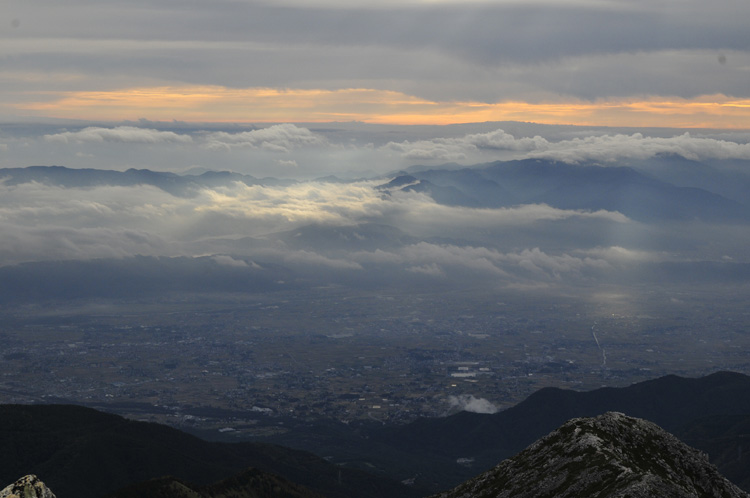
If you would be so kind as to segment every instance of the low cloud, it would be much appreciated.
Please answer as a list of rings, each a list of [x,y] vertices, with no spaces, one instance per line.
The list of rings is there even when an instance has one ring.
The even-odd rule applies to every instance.
[[[0,223],[0,229],[4,235],[0,240],[0,266],[32,261],[63,260],[76,260],[102,258],[123,258],[135,255],[157,256],[167,254],[174,254],[174,247],[166,240],[153,233],[130,229],[97,227],[83,228],[44,226],[40,227],[30,227]]]
[[[433,263],[419,266],[412,266],[407,268],[406,271],[417,274],[421,274],[436,277],[444,277],[445,273],[438,264]]]
[[[454,161],[466,159],[468,155],[474,152],[485,150],[496,151],[500,150],[522,152],[545,150],[550,146],[550,142],[540,136],[517,138],[501,129],[485,133],[466,134],[462,137],[438,138],[426,140],[395,142],[390,142],[383,146],[384,149],[400,152],[403,158],[417,160],[431,160]]]
[[[680,134],[670,137],[657,137],[639,133],[625,134],[613,131],[564,128],[547,128],[531,124],[508,124],[509,128],[493,128],[492,124],[420,128],[396,127],[383,129],[373,125],[338,123],[329,128],[311,129],[295,124],[278,124],[255,130],[231,132],[207,125],[186,125],[175,123],[143,122],[136,126],[69,128],[52,134],[49,127],[30,128],[37,136],[16,136],[6,129],[0,139],[7,147],[0,150],[7,165],[58,164],[76,168],[138,169],[158,164],[160,170],[184,171],[188,164],[211,170],[229,170],[261,177],[309,179],[333,175],[343,178],[373,177],[411,167],[415,164],[437,164],[451,162],[467,166],[500,160],[538,158],[572,163],[595,162],[602,164],[617,164],[628,160],[639,161],[662,155],[676,155],[697,160],[750,159],[750,145],[742,134],[718,133],[712,135]],[[137,144],[150,145],[155,147],[129,147]]]
[[[581,257],[566,253],[558,254],[550,254],[538,248],[534,248],[511,252],[503,252],[490,247],[464,246],[419,242],[388,253],[381,251],[373,253],[355,253],[353,259],[364,264],[368,262],[406,265],[406,271],[438,277],[451,276],[470,276],[478,280],[495,279],[500,282],[528,280],[557,281],[567,274],[578,275],[589,270],[605,270],[612,267],[605,259],[589,256]]]
[[[451,408],[474,413],[487,414],[492,414],[496,413],[500,410],[496,405],[484,398],[476,398],[475,396],[463,394],[464,395],[453,396],[449,396],[447,400],[451,407]]]
[[[746,144],[712,138],[696,137],[687,132],[673,137],[651,137],[638,133],[631,134],[597,135],[567,140],[551,141],[539,136],[517,138],[501,129],[489,132],[470,134],[459,137],[397,142],[389,142],[381,149],[399,152],[403,158],[413,160],[461,161],[487,151],[507,151],[521,154],[515,157],[543,158],[572,163],[592,161],[605,163],[623,159],[646,159],[661,155],[673,154],[694,160],[717,159],[750,159],[750,144]]]
[[[328,144],[324,137],[314,133],[308,129],[291,124],[279,124],[266,128],[244,132],[236,133],[218,132],[209,134],[206,138],[206,147],[212,150],[228,150],[236,147],[241,148],[257,148],[273,152],[286,153],[298,148],[324,145]]]
[[[750,144],[742,144],[718,139],[694,137],[689,133],[667,138],[643,136],[640,132],[630,135],[619,134],[615,135],[592,136],[581,139],[566,140],[551,144],[548,148],[532,152],[529,156],[534,157],[560,160],[571,163],[594,161],[605,163],[623,159],[647,159],[660,155],[678,155],[690,160],[723,159],[750,159]]]
[[[363,268],[360,264],[343,258],[332,258],[310,251],[285,251],[281,253],[282,255],[282,261],[288,265],[317,268],[322,267],[339,270],[362,270]]]
[[[607,254],[588,253],[552,255],[540,248],[506,251],[476,243],[409,242],[435,236],[454,237],[486,231],[504,233],[511,229],[534,233],[534,226],[539,223],[537,242],[543,242],[550,224],[565,224],[569,222],[629,223],[620,213],[562,210],[543,205],[520,206],[516,208],[482,209],[442,206],[423,194],[404,193],[391,197],[382,197],[374,181],[351,183],[308,182],[275,187],[237,183],[230,186],[201,190],[191,197],[175,197],[155,187],[123,187],[67,188],[31,183],[12,186],[0,184],[0,218],[3,222],[3,239],[0,245],[0,264],[46,259],[77,259],[144,254],[169,256],[182,255],[228,254],[229,242],[244,238],[252,238],[275,245],[275,234],[310,225],[352,227],[364,223],[394,226],[390,233],[403,233],[400,239],[373,239],[374,248],[363,251],[365,237],[356,250],[346,253],[327,241],[322,250],[306,246],[280,245],[271,250],[264,249],[263,258],[286,265],[324,267],[355,270],[376,266],[402,267],[406,272],[437,277],[467,273],[504,279],[521,273],[549,280],[590,267]],[[228,256],[216,256],[218,264],[240,266],[259,249],[249,244],[247,251]]]
[[[529,204],[505,208],[474,208],[436,204],[428,195],[411,192],[397,192],[392,196],[393,204],[387,206],[393,213],[393,217],[398,217],[400,224],[408,227],[418,233],[425,228],[435,232],[440,226],[483,228],[528,225],[538,222],[551,222],[572,219],[595,220],[618,223],[629,223],[629,218],[621,213],[614,211],[599,210],[595,211],[564,209],[557,208],[544,204]]]
[[[576,253],[586,255],[590,257],[607,261],[611,263],[631,263],[668,261],[674,259],[667,254],[650,251],[624,248],[620,246],[612,246],[610,247],[597,247],[589,249],[585,249],[577,250]]]
[[[280,167],[284,169],[288,169],[295,170],[298,168],[298,164],[296,160],[276,160],[275,163],[276,164]]]
[[[235,267],[242,268],[246,268],[250,266],[246,261],[234,258],[230,256],[226,255],[216,255],[211,258],[218,264],[225,266]]]
[[[154,144],[161,143],[174,143],[187,144],[193,141],[192,137],[188,135],[174,133],[174,132],[128,126],[120,126],[113,128],[90,127],[74,132],[64,132],[55,134],[45,135],[44,139],[51,142],[70,143],[83,143],[92,142],[97,143],[110,142]]]
[[[200,189],[188,197],[177,197],[155,187],[100,186],[84,188],[66,188],[38,183],[0,184],[0,266],[32,261],[149,256],[209,256],[217,266],[258,269],[283,275],[277,280],[331,283],[336,280],[354,285],[388,281],[396,285],[460,285],[504,287],[545,285],[549,287],[619,281],[637,274],[639,269],[703,261],[746,261],[748,234],[745,224],[728,225],[673,222],[637,223],[617,212],[556,209],[545,204],[483,209],[438,205],[427,195],[415,192],[396,192],[388,197],[376,188],[383,180],[346,183],[301,182],[283,186],[246,185],[240,182],[226,186]]]

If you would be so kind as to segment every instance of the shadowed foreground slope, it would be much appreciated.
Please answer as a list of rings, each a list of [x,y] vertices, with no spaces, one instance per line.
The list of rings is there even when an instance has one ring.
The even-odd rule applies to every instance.
[[[614,412],[609,412],[598,417],[573,419],[510,459],[504,461],[494,468],[448,492],[440,494],[438,498],[510,498],[570,498],[586,496],[591,498],[638,497],[709,497],[744,498],[750,496],[725,479],[709,462],[706,455],[686,445],[653,423]]]
[[[163,425],[127,420],[121,417],[77,406],[61,405],[0,405],[0,483],[12,483],[20,476],[32,473],[37,475],[60,497],[99,498],[131,484],[168,475],[200,484],[207,484],[231,477],[251,467],[280,476],[287,480],[329,497],[349,497],[414,496],[414,491],[396,482],[372,476],[362,471],[343,469],[309,453],[267,444],[247,443],[220,443],[208,442]]]

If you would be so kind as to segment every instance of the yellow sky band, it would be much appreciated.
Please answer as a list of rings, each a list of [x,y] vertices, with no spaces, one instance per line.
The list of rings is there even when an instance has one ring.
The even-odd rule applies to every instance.
[[[510,101],[493,103],[473,102],[436,102],[397,92],[362,88],[334,90],[253,88],[237,89],[215,86],[163,86],[105,91],[82,91],[55,93],[29,94],[12,106],[15,110],[49,117],[107,121],[140,119],[209,122],[310,122],[355,121],[385,124],[446,124],[493,121],[525,121],[550,124],[567,124],[591,126],[615,126],[750,129],[750,100],[742,100],[720,95],[701,96],[691,99],[668,97],[647,97],[640,99],[597,101],[518,102]]]

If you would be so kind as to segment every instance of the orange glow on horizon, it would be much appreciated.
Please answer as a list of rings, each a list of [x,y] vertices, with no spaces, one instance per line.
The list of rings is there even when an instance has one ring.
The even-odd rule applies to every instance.
[[[82,91],[40,95],[34,94],[26,95],[32,100],[13,104],[14,110],[31,111],[37,115],[60,118],[113,121],[138,119],[204,122],[241,122],[252,123],[358,121],[376,124],[415,125],[435,125],[495,121],[518,121],[570,125],[750,129],[750,100],[735,99],[722,95],[703,96],[692,99],[650,97],[626,100],[537,102],[507,101],[494,103],[474,102],[436,102],[394,91],[358,88],[337,90],[256,88],[236,89],[217,86],[196,86],[174,87],[165,86],[106,91]]]

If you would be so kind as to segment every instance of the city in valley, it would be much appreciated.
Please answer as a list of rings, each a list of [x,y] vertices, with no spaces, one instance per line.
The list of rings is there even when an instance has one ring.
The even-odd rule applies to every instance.
[[[669,374],[698,376],[719,370],[750,372],[748,325],[750,314],[731,293],[707,295],[644,287],[637,293],[601,292],[584,296],[539,295],[481,290],[450,293],[354,292],[333,287],[311,291],[217,296],[177,295],[157,301],[107,301],[7,307],[2,311],[0,397],[3,403],[76,403],[116,412],[138,420],[156,421],[219,438],[243,439],[283,433],[290,424],[326,419],[347,423],[358,422],[406,423],[420,417],[442,416],[462,410],[491,414],[515,404],[542,387],[552,386],[580,390],[628,384]]]

